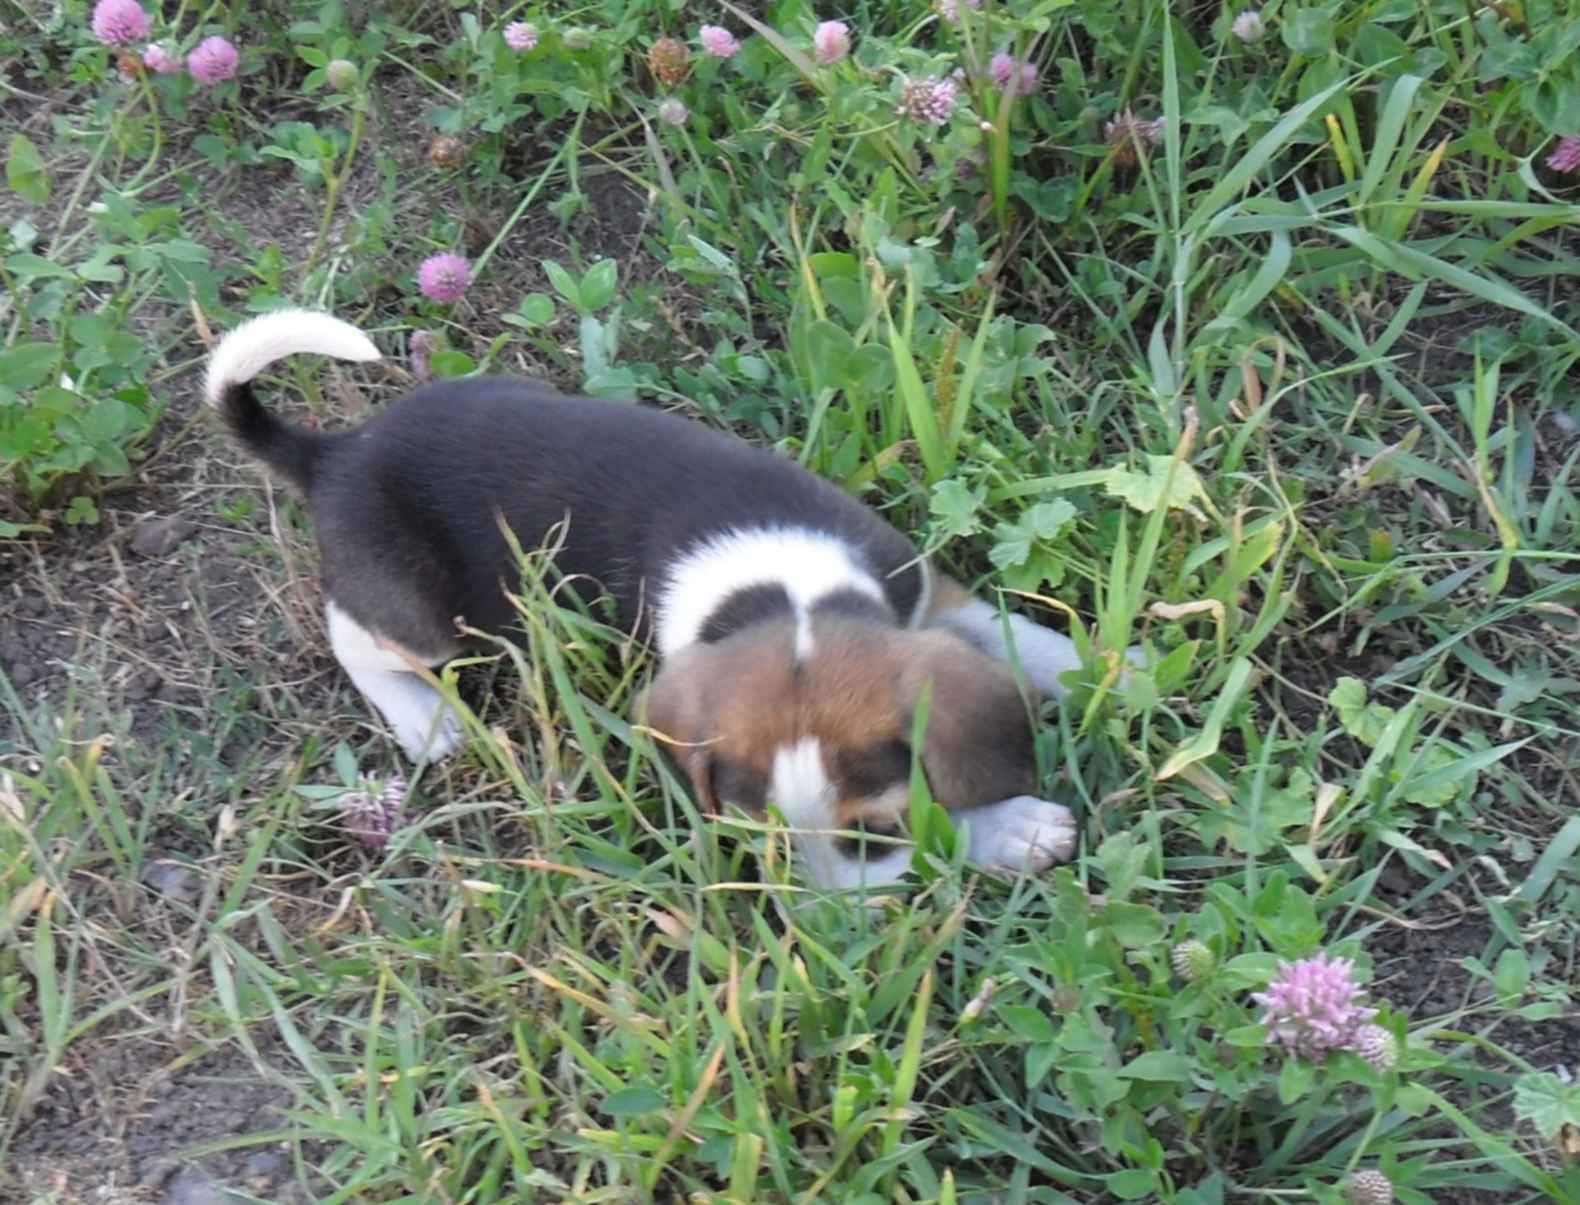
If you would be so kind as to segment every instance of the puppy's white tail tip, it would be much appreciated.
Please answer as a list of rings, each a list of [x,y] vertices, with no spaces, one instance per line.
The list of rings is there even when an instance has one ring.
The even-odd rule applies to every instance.
[[[204,397],[209,405],[218,408],[228,388],[249,382],[272,363],[294,354],[320,354],[343,360],[368,362],[380,359],[380,353],[369,337],[352,325],[327,313],[302,309],[284,309],[268,312],[243,323],[224,336],[209,358]]]

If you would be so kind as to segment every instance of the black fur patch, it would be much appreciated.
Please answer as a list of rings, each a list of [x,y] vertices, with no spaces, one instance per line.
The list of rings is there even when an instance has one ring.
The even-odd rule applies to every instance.
[[[913,753],[909,744],[900,740],[889,740],[870,747],[859,749],[836,749],[830,755],[830,767],[838,790],[842,798],[868,798],[909,782]]]
[[[516,586],[515,568],[498,525],[502,518],[525,549],[538,549],[554,526],[569,520],[555,566],[589,602],[601,591],[613,597],[619,625],[642,636],[652,623],[651,602],[676,556],[728,530],[798,527],[834,538],[895,598],[913,594],[915,552],[909,541],[866,506],[793,462],[697,423],[649,406],[564,396],[525,380],[495,377],[436,382],[420,387],[357,429],[318,436],[283,422],[255,433],[254,444],[275,443],[269,460],[292,476],[289,452],[311,453],[314,466],[305,490],[318,534],[327,594],[358,623],[410,648],[429,648],[453,635],[456,615],[481,630],[506,630],[517,618],[500,585]]]
[[[892,625],[895,621],[894,613],[883,603],[860,591],[848,588],[834,591],[818,599],[812,608],[814,618],[825,616],[868,620],[885,625]]]
[[[911,623],[916,617],[916,610],[921,599],[926,579],[926,570],[923,563],[914,559],[902,569],[896,570],[892,568],[888,574],[880,579],[880,585],[894,613],[902,623]]]
[[[299,491],[308,491],[323,439],[317,433],[297,428],[273,415],[258,402],[250,381],[228,385],[219,401],[219,410],[234,436],[255,455]]]
[[[836,848],[845,857],[852,860],[864,860],[866,850],[870,848],[874,856],[879,857],[894,851],[895,846],[888,842],[870,842],[866,840],[865,833],[883,837],[897,837],[902,834],[898,824],[881,824],[869,821],[865,822],[857,821],[852,828],[864,836],[842,836],[835,839]]]
[[[784,586],[777,583],[762,583],[737,590],[729,594],[707,618],[700,629],[699,638],[703,643],[715,643],[758,623],[773,619],[782,618],[791,612],[791,600]]]
[[[759,810],[766,806],[768,785],[766,777],[760,773],[723,757],[712,757],[708,765],[709,786],[714,798],[720,803],[731,803],[744,808]]]

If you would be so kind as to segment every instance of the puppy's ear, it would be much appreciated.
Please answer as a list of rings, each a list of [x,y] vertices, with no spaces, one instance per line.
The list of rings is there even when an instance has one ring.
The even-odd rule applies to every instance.
[[[707,743],[716,735],[712,730],[712,680],[707,647],[698,645],[667,658],[645,694],[640,712],[643,722],[654,731],[655,737],[690,779],[698,803],[709,811],[719,806],[713,795]]]
[[[912,645],[901,687],[909,710],[913,711],[927,682],[934,684],[921,759],[932,793],[939,803],[950,809],[993,803],[1019,795],[1035,794],[1037,784],[1033,721],[1037,702],[1020,694],[1009,668],[950,634],[930,630],[907,636]]]

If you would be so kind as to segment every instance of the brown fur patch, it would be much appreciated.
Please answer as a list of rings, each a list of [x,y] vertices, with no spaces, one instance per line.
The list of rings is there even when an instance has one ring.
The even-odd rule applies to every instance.
[[[951,578],[940,576],[934,582],[933,591],[928,601],[927,609],[920,618],[920,626],[925,627],[934,623],[971,603],[975,597],[971,592]]]
[[[769,784],[777,751],[810,737],[820,742],[827,773],[839,792],[838,813],[843,823],[893,821],[906,807],[908,768],[892,747],[909,743],[915,706],[926,683],[933,682],[932,704],[922,761],[933,795],[947,808],[965,807],[1036,792],[1033,734],[1027,707],[1007,667],[943,630],[909,631],[843,617],[816,621],[812,653],[798,663],[793,655],[795,635],[792,622],[758,625],[718,644],[693,646],[666,660],[649,694],[647,722],[666,738],[704,807],[715,808],[728,801],[755,808],[768,800],[718,798],[717,782]]]

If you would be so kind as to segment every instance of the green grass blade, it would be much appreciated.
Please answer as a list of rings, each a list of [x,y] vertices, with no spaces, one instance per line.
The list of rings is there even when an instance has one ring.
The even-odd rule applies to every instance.
[[[1164,781],[1217,752],[1224,727],[1249,685],[1252,665],[1247,657],[1239,657],[1233,663],[1227,679],[1199,733],[1178,747],[1153,776],[1158,781]]]
[[[889,1108],[892,1118],[885,1131],[882,1150],[884,1159],[893,1156],[906,1126],[900,1115],[910,1107],[920,1069],[923,1045],[927,1030],[928,1012],[933,992],[933,974],[930,967],[921,978],[889,1098]]]
[[[1213,219],[1227,216],[1225,209],[1284,148],[1293,134],[1316,114],[1339,91],[1352,85],[1355,79],[1347,78],[1336,82],[1323,89],[1289,112],[1251,147],[1224,176],[1195,206],[1185,224],[1187,228],[1211,232]]]
[[[891,319],[888,323],[889,340],[896,376],[895,388],[901,408],[920,453],[929,483],[936,482],[947,474],[949,467],[938,428],[937,417],[929,395],[923,383],[908,341]]]
[[[1580,334],[1516,288],[1484,269],[1474,272],[1407,245],[1389,240],[1358,227],[1334,226],[1331,230],[1333,234],[1361,250],[1382,266],[1413,280],[1425,277],[1436,279],[1483,301],[1536,318],[1580,342]]]
[[[988,334],[994,317],[997,293],[993,292],[989,296],[979,320],[977,329],[964,364],[952,412],[945,452],[952,463],[956,457],[969,419],[977,381],[984,365]]]
[[[1293,254],[1292,244],[1287,232],[1275,229],[1269,242],[1268,251],[1254,277],[1224,305],[1220,313],[1204,327],[1204,332],[1231,327],[1250,315],[1287,274]]]
[[[1518,895],[1529,904],[1536,905],[1551,887],[1560,873],[1574,874],[1577,854],[1580,850],[1580,815],[1571,816],[1549,842],[1519,888]]]
[[[1407,74],[1397,78],[1389,90],[1357,193],[1357,206],[1364,207],[1375,193],[1393,161],[1406,122],[1414,109],[1415,96],[1423,82],[1423,77]]]

